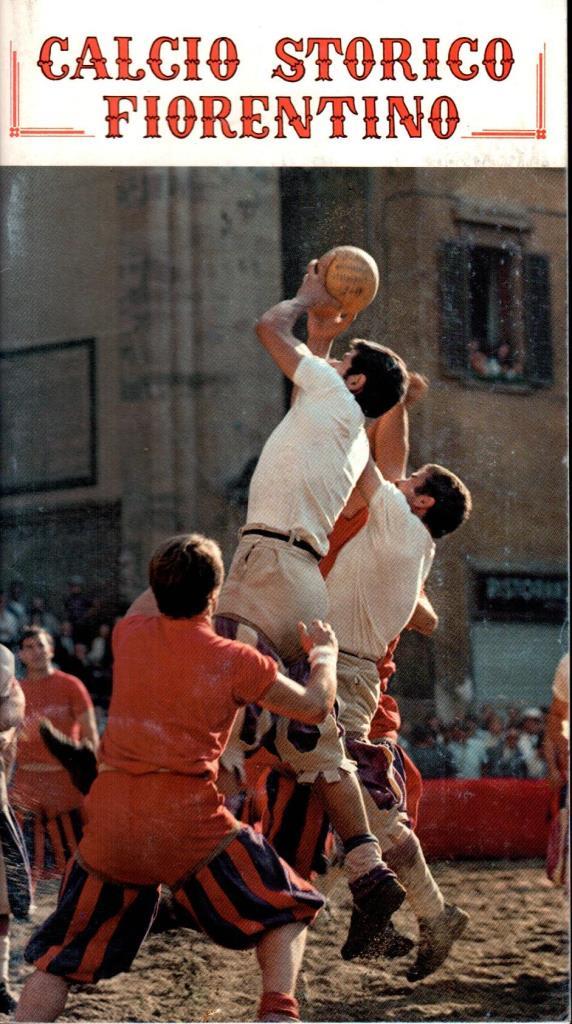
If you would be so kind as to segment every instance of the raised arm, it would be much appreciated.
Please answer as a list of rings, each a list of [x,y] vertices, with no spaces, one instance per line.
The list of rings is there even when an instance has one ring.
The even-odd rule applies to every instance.
[[[286,716],[308,724],[317,724],[323,721],[333,708],[336,694],[336,668],[338,647],[336,638],[331,626],[315,619],[307,630],[302,622],[299,626],[302,644],[308,656],[311,668],[309,681],[305,687],[279,673],[277,679],[259,702],[262,706]]]
[[[376,465],[371,454],[370,454],[368,462],[357,482],[356,489],[363,504],[369,505],[372,500],[375,493],[383,481],[383,477]]]
[[[409,376],[407,392],[403,401],[399,403],[372,423],[367,430],[373,462],[385,479],[395,483],[405,475],[409,453],[409,408],[417,401],[424,396],[428,388],[428,383],[422,375],[412,372]],[[366,467],[367,475],[363,484],[368,488],[369,497],[364,497],[362,481],[358,482],[344,509],[343,515],[349,519],[369,502],[378,484]]]
[[[307,348],[293,334],[294,325],[301,315],[311,310],[318,313],[325,320],[330,322],[329,330],[333,330],[335,320],[337,329],[331,334],[330,341],[347,325],[347,319],[342,322],[343,315],[338,304],[327,292],[319,274],[317,261],[312,261],[308,266],[307,272],[295,297],[281,302],[274,306],[264,313],[256,325],[256,332],[258,339],[271,356],[281,371],[292,381],[299,363],[307,352]],[[318,339],[314,331],[314,343],[318,348],[326,343],[322,340]],[[316,350],[314,354],[323,354]]]

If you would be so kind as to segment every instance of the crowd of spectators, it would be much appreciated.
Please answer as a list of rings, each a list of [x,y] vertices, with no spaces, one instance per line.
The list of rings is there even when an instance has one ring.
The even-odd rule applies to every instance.
[[[400,741],[425,779],[448,778],[470,779],[482,777],[543,779],[548,773],[543,751],[545,713],[542,709],[509,707],[502,713],[492,705],[485,705],[478,714],[469,714],[446,725],[434,714],[427,715],[424,721],[411,727],[404,723]],[[111,693],[112,665],[111,634],[113,622],[100,616],[95,602],[85,593],[83,578],[75,576],[69,580],[67,592],[62,598],[60,617],[47,608],[43,597],[35,594],[27,600],[21,580],[14,580],[6,591],[0,591],[0,642],[12,649],[17,657],[19,636],[25,625],[41,625],[53,638],[55,646],[55,664],[62,670],[80,678],[89,691],[101,721],[105,717]]]
[[[36,594],[26,595],[22,580],[14,579],[5,590],[0,589],[0,642],[12,650],[18,662],[18,645],[21,632],[28,625],[42,626],[53,638],[55,651],[54,662],[59,669],[77,677],[85,684],[98,711],[104,716],[108,708],[111,691],[112,667],[111,634],[113,622],[101,615],[95,601],[85,592],[83,579],[79,576],[72,576],[68,582],[67,591],[61,598],[58,614],[46,606],[46,602],[43,596]]]
[[[543,779],[547,774],[547,766],[543,751],[543,742],[545,727],[545,710],[535,707],[522,709],[512,706],[501,712],[491,705],[485,705],[478,714],[468,714],[463,718],[444,725],[436,715],[427,715],[423,723],[405,729],[406,735],[399,739],[425,779],[445,778],[472,779],[482,777]]]

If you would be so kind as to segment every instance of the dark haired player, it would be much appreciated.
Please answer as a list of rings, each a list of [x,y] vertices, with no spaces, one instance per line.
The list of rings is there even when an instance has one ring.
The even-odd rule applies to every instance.
[[[312,669],[306,688],[280,675],[276,661],[245,645],[216,636],[211,622],[224,572],[220,552],[215,542],[194,534],[171,538],[158,548],[150,561],[150,589],[137,599],[114,630],[114,685],[107,726],[101,745],[98,775],[86,800],[88,822],[76,855],[68,864],[56,909],[27,944],[26,959],[37,967],[24,986],[15,1019],[26,1021],[52,1021],[63,1011],[71,982],[92,983],[128,970],[154,918],[161,882],[168,884],[178,905],[193,923],[221,945],[239,950],[255,946],[264,984],[258,1019],[272,1021],[299,1019],[294,989],[305,941],[306,927],[324,903],[319,893],[287,867],[262,837],[237,822],[227,809],[216,784],[219,758],[239,706],[252,701],[310,724],[320,722],[334,706],[337,644],[331,628],[316,621],[307,629],[300,623],[300,637]]]
[[[393,484],[384,478],[371,458],[358,484],[360,494],[368,504],[368,519],[362,529],[341,548],[327,578],[330,617],[336,628],[340,647],[337,670],[340,719],[345,728],[348,753],[357,760],[371,829],[381,843],[388,863],[404,886],[422,924],[419,958],[410,980],[417,980],[436,969],[468,922],[468,916],[457,907],[447,907],[428,869],[418,840],[408,826],[402,794],[388,805],[382,777],[369,786],[375,756],[368,739],[372,720],[380,700],[379,662],[383,660],[393,639],[401,633],[413,615],[432,564],[436,540],[456,530],[471,514],[471,495],[458,476],[438,465],[428,465]],[[358,907],[354,909],[354,928],[342,954],[349,959],[363,952]],[[395,747],[386,742],[378,763],[383,778],[386,756],[396,756]],[[405,774],[397,758],[402,780]]]
[[[318,563],[327,551],[329,534],[369,458],[369,446],[364,428],[365,416],[378,416],[401,401],[406,389],[407,371],[402,359],[389,349],[366,340],[356,340],[341,360],[326,359],[333,340],[350,322],[324,288],[316,260],[311,262],[297,295],[267,310],[256,327],[259,340],[297,390],[291,408],[264,446],[250,485],[247,520],[219,602],[216,626],[221,635],[236,637],[278,657],[292,675],[304,669],[297,665],[303,655],[295,623],[327,615],[327,592]],[[275,751],[301,781],[313,784],[346,848],[346,871],[355,901],[371,910],[371,937],[380,930],[404,898],[404,890],[383,863],[378,842],[371,833],[353,761],[347,757],[334,716],[329,716],[319,727],[303,731],[285,717],[276,722]],[[304,313],[308,315],[309,346],[299,343],[293,332],[297,320]],[[222,763],[230,768],[230,753]]]
[[[395,487],[370,460],[346,509],[350,516],[360,509],[367,510],[364,526],[341,547],[336,539],[336,561],[329,557],[326,578],[331,616],[340,644],[337,664],[339,719],[344,728],[347,753],[356,760],[371,830],[379,840],[387,862],[407,890],[408,897],[420,921],[421,938],[417,962],[407,976],[416,981],[432,972],[445,960],[453,942],[465,928],[469,917],[457,907],[448,907],[426,865],[419,842],[410,827],[404,796],[404,770],[399,750],[390,742],[377,747],[368,742],[371,722],[380,701],[379,666],[395,638],[412,619],[419,606],[421,590],[431,567],[435,548],[434,539],[453,531],[469,517],[472,499],[465,485],[451,472],[437,465],[426,466],[409,477],[404,476],[408,450],[408,406],[427,386],[412,373],[412,394],[382,417],[375,435],[383,438],[383,451],[375,451],[376,458],[396,480]],[[273,774],[267,786],[269,807],[264,819],[270,841],[304,874],[315,847],[312,837],[324,834],[313,807],[298,791],[291,798],[292,783]],[[378,932],[370,942],[367,938],[372,922],[368,906],[355,905],[352,927],[341,954],[347,959],[384,951],[387,945]]]

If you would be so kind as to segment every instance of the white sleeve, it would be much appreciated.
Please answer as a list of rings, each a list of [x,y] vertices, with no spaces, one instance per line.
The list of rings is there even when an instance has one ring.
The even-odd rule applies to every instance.
[[[9,693],[11,681],[15,674],[15,660],[11,651],[0,643],[0,698],[4,697]]]
[[[369,512],[368,525],[373,535],[382,533],[387,543],[393,538],[402,546],[407,543],[408,538],[418,538],[425,541],[425,533],[429,536],[421,521],[411,510],[405,497],[394,484],[382,478],[369,505]]]
[[[376,491],[369,505],[369,516],[364,531],[368,531],[367,539],[373,551],[383,552],[384,562],[387,571],[414,573],[419,589],[423,586],[430,571],[435,551],[435,545],[428,531],[423,525],[421,519],[412,512],[405,497],[395,485],[383,479]]]
[[[342,379],[333,367],[329,365],[325,359],[313,355],[305,345],[300,345],[297,350],[305,352],[296,369],[293,379],[294,385],[302,390],[316,396],[329,394],[334,390],[339,390]]]

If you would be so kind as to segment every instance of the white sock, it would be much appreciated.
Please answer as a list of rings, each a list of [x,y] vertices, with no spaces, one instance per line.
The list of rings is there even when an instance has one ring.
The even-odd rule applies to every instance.
[[[0,983],[8,984],[8,975],[10,946],[10,938],[8,933],[4,935],[0,935]]]
[[[376,842],[369,841],[361,843],[345,854],[344,864],[344,868],[348,876],[348,882],[351,883],[372,870],[382,864],[380,843]]]
[[[384,855],[387,864],[395,873],[407,892],[407,900],[418,919],[429,920],[435,919],[443,912],[445,904],[444,898],[426,862],[419,840],[415,834],[411,834],[404,842],[385,850]]]

